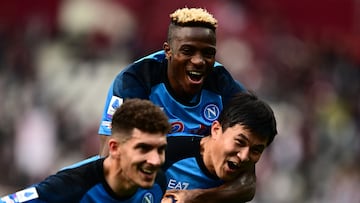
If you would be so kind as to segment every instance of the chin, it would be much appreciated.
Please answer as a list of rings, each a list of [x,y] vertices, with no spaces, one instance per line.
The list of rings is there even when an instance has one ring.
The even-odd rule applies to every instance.
[[[140,185],[141,188],[145,188],[146,189],[151,188],[154,184],[154,182],[150,182],[152,183],[145,183]]]
[[[201,86],[200,88],[194,87],[195,88],[191,88],[185,93],[188,95],[192,97],[193,97],[198,94],[199,94],[200,90],[201,92]]]
[[[139,185],[140,185],[140,187],[144,188],[148,188],[152,187],[155,181],[155,178],[152,180],[147,179],[149,180],[142,180]]]

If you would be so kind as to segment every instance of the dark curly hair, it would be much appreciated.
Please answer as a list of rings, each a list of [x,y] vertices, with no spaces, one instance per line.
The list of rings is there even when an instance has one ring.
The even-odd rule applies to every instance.
[[[112,134],[120,132],[125,135],[131,135],[131,131],[136,128],[144,132],[151,133],[151,134],[160,133],[167,134],[170,129],[170,125],[168,121],[168,118],[164,112],[157,106],[148,100],[138,99],[127,99],[115,112],[112,119]]]

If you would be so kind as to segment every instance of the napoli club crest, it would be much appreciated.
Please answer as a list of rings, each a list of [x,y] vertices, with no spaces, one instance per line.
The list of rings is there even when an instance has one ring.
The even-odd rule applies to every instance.
[[[153,203],[154,202],[154,198],[152,193],[149,192],[145,194],[143,198],[142,203]]]
[[[204,119],[210,122],[211,122],[215,120],[219,117],[220,111],[219,107],[217,105],[213,104],[209,104],[204,108],[203,115]]]

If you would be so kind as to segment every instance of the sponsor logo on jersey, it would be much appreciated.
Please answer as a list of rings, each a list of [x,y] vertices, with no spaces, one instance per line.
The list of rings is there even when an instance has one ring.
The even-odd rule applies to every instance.
[[[20,203],[35,199],[39,197],[35,187],[30,187],[32,188],[29,188],[19,191],[14,194],[9,195],[1,198],[0,201],[2,203]]]
[[[184,128],[184,124],[180,121],[174,121],[176,122],[171,122],[171,133],[182,132],[183,132]]]
[[[219,117],[220,111],[219,107],[215,104],[209,104],[206,106],[205,107],[203,112],[203,116],[205,119],[206,120],[211,122],[215,120]]]
[[[107,116],[111,118],[112,118],[112,117],[116,110],[123,102],[123,98],[118,97],[116,96],[112,96],[112,97],[109,104],[107,111]]]
[[[143,196],[142,203],[153,203],[154,202],[154,198],[152,193],[148,192]]]
[[[178,181],[174,179],[170,179],[167,188],[168,186],[168,189],[184,190],[186,190],[189,186],[190,184],[188,182]]]

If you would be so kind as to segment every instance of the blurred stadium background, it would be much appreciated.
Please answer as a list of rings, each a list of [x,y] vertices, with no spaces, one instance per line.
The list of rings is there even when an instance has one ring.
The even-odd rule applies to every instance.
[[[212,12],[219,21],[217,59],[225,65],[235,77],[272,105],[277,115],[279,134],[258,165],[258,189],[253,203],[271,203],[360,202],[360,57],[360,0],[307,0],[297,1],[275,0],[229,0],[215,1],[211,0],[185,1],[178,0],[166,1],[154,0],[150,2],[129,0],[4,0],[0,4],[0,196],[13,192],[38,181],[62,167],[99,152],[97,131],[107,90],[114,76],[129,62],[151,52],[162,48],[169,20],[168,15],[177,8],[185,6],[200,6]]]

